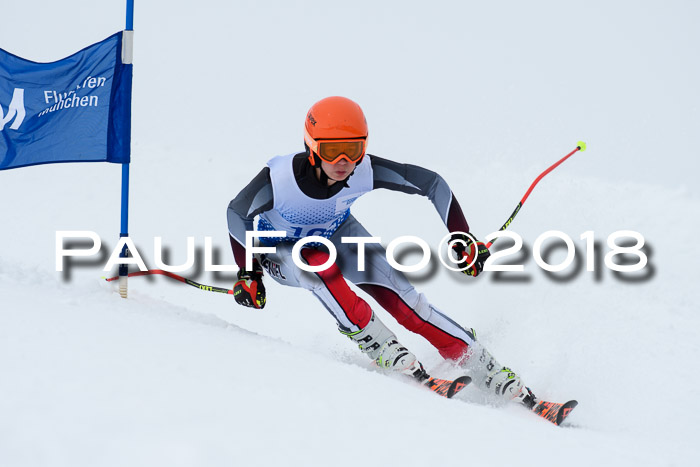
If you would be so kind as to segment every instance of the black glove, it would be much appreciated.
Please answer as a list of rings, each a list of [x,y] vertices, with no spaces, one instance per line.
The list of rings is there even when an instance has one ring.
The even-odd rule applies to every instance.
[[[490,255],[490,252],[484,243],[477,240],[476,242],[469,236],[462,234],[453,234],[449,242],[454,242],[451,247],[457,255],[457,258],[461,260],[457,265],[462,271],[462,273],[472,276],[476,276],[483,271],[484,263]],[[470,267],[466,266],[473,262]]]
[[[262,280],[263,275],[262,268],[257,261],[253,261],[253,271],[247,271],[242,267],[237,274],[238,280],[234,285],[233,292],[234,298],[238,304],[249,307],[260,309],[264,308],[266,301],[266,292]]]

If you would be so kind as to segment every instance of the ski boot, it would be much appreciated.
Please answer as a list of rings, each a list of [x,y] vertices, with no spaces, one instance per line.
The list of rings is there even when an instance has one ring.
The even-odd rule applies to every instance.
[[[514,372],[510,368],[502,366],[480,343],[476,342],[469,348],[466,358],[460,365],[472,372],[472,378],[478,387],[489,393],[494,394],[503,400],[519,402],[530,408],[536,403],[536,399],[534,395],[523,383],[520,377]]]
[[[485,387],[506,400],[518,401],[527,406],[532,400],[532,405],[534,405],[535,398],[531,391],[523,384],[521,378],[509,368],[503,367],[488,374],[485,380]]]
[[[429,378],[427,373],[414,354],[399,342],[394,334],[373,313],[368,325],[360,331],[349,333],[340,330],[341,333],[347,336],[356,343],[361,351],[369,356],[382,369],[394,371],[410,376],[421,382]]]
[[[519,402],[529,409],[534,411],[534,407],[537,405],[538,401],[536,397],[528,387],[524,387],[521,395],[517,398]]]

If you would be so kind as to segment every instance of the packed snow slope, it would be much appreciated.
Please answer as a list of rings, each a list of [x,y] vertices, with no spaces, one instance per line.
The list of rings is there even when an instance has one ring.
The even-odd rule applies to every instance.
[[[480,340],[543,399],[580,401],[565,427],[556,427],[516,406],[501,406],[469,387],[452,401],[378,371],[336,328],[328,313],[310,294],[266,280],[269,304],[260,312],[236,306],[232,297],[198,290],[162,277],[130,279],[130,299],[124,300],[100,277],[119,230],[120,169],[110,164],[63,164],[0,171],[0,466],[118,466],[423,465],[427,463],[549,465],[692,465],[698,456],[697,434],[700,345],[698,341],[698,172],[697,129],[700,123],[697,4],[686,2],[502,2],[488,6],[474,2],[344,2],[201,2],[136,3],[130,233],[147,264],[154,265],[153,237],[162,236],[170,265],[186,261],[186,238],[193,235],[200,254],[206,236],[212,237],[218,263],[231,263],[225,220],[226,205],[272,156],[302,149],[302,123],[308,106],[326,95],[346,95],[363,105],[370,128],[369,153],[437,170],[450,183],[477,237],[499,229],[536,175],[585,139],[589,146],[541,181],[509,229],[523,237],[525,249],[503,261],[524,264],[524,271],[468,278],[436,266],[410,277],[434,304],[463,325],[476,328]],[[0,47],[34,61],[54,61],[123,28],[123,1],[24,1],[3,6]],[[401,235],[418,235],[436,249],[446,232],[429,201],[418,197],[378,190],[357,201],[352,213],[385,244]],[[619,230],[633,230],[644,236],[648,265],[638,273],[615,274],[604,264],[608,236]],[[55,271],[55,237],[58,230],[93,230],[105,244],[99,257],[71,262],[63,274]],[[536,238],[550,229],[566,233],[576,246],[575,262],[562,272],[546,274],[532,258]],[[367,297],[380,316],[437,376],[456,376],[425,340],[406,331]],[[197,267],[183,274],[205,284],[232,287],[232,273],[205,273],[200,256]],[[587,246],[582,233],[595,232],[595,271],[586,271]],[[550,240],[547,260],[553,265],[565,259],[564,243]],[[411,252],[403,257],[408,265],[419,258]]]

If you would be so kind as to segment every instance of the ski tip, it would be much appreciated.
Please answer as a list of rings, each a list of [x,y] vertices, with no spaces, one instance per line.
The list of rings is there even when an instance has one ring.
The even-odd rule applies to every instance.
[[[571,400],[565,403],[559,403],[547,401],[539,401],[531,410],[536,414],[541,417],[558,426],[568,417],[570,413],[579,403],[575,400]]]
[[[447,398],[451,398],[471,382],[471,378],[468,376],[462,376],[453,380],[441,379],[432,377],[426,380],[422,383],[430,390],[439,395]]]
[[[450,386],[447,393],[446,397],[451,398],[460,391],[471,382],[471,377],[467,376],[462,376],[455,379]]]
[[[562,422],[566,419],[571,412],[579,403],[575,400],[571,400],[562,405],[558,412],[555,423],[558,426],[560,426]]]

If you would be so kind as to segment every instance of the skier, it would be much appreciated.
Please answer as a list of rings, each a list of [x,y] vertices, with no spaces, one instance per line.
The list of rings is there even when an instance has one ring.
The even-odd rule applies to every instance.
[[[355,200],[364,194],[379,188],[426,196],[434,205],[449,231],[469,233],[470,229],[459,204],[445,180],[436,173],[418,166],[398,163],[366,153],[368,129],[364,114],[359,105],[349,99],[335,96],[323,99],[312,106],[306,116],[304,137],[305,151],[272,158],[250,183],[230,202],[227,212],[228,227],[235,261],[240,268],[233,292],[236,302],[247,307],[264,308],[267,294],[263,283],[263,269],[279,284],[307,289],[316,296],[336,320],[340,332],[350,338],[380,367],[412,376],[421,381],[427,379],[427,374],[415,355],[399,342],[396,336],[375,314],[368,303],[354,293],[346,281],[351,282],[369,294],[405,328],[426,338],[444,358],[452,360],[469,371],[476,385],[505,399],[518,401],[531,408],[536,399],[517,374],[500,364],[476,339],[474,330],[462,327],[436,308],[387,262],[384,248],[376,243],[365,244],[365,271],[358,270],[358,245],[342,242],[342,237],[372,237],[352,215],[349,208]],[[326,270],[314,273],[302,270],[292,260],[292,249],[296,240],[313,235],[327,238],[337,249],[337,260]],[[465,275],[476,276],[481,272],[490,253],[483,243],[464,234],[452,234],[452,245]],[[259,237],[260,246],[276,246],[276,252],[271,254],[255,254],[251,270],[246,270],[246,231],[251,231],[257,215],[257,231],[285,231],[285,237]],[[330,254],[317,244],[308,244],[300,250],[300,259],[310,266],[324,265]]]

